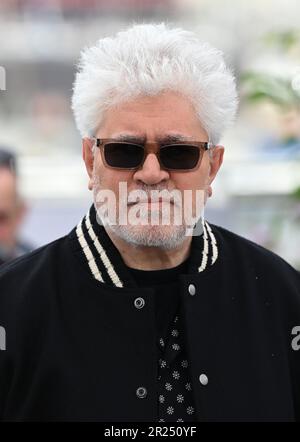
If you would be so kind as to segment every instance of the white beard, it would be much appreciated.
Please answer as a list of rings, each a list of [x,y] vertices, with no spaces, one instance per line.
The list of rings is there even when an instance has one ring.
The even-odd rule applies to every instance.
[[[99,180],[97,177],[94,181],[94,203],[97,214],[97,221],[107,229],[111,231],[120,238],[131,245],[135,246],[156,247],[165,250],[175,249],[181,246],[187,237],[193,234],[188,232],[193,232],[193,228],[185,224],[184,221],[179,224],[171,221],[168,225],[164,225],[161,221],[164,217],[165,211],[164,206],[152,210],[144,204],[136,203],[135,206],[136,211],[140,208],[139,224],[128,222],[125,224],[119,222],[119,208],[116,206],[116,216],[110,216],[110,211],[104,210],[99,201],[98,194],[102,191]],[[157,225],[146,222],[143,225],[143,221],[147,221],[156,215],[158,221]],[[170,215],[170,221],[175,215],[175,206]]]
[[[136,226],[126,225],[110,225],[109,228],[122,239],[132,245],[138,246],[155,247],[165,250],[175,249],[181,245],[186,238],[186,227],[182,225],[180,226],[165,226],[159,225],[155,226],[147,225]]]

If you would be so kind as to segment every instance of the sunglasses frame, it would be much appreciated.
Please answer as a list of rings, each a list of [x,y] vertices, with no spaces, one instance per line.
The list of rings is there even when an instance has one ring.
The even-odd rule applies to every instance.
[[[159,142],[153,141],[147,141],[144,145],[133,142],[122,141],[117,139],[107,138],[99,138],[93,137],[92,139],[94,142],[96,147],[98,147],[100,151],[102,160],[105,166],[112,169],[123,170],[137,170],[143,165],[148,153],[155,153],[158,160],[161,168],[165,170],[171,171],[182,172],[188,172],[196,170],[200,165],[205,151],[209,150],[215,146],[211,142],[195,141],[181,141],[173,142],[160,146]],[[138,147],[143,149],[144,153],[143,158],[141,162],[138,166],[130,168],[128,167],[115,167],[110,165],[106,162],[105,155],[105,146],[109,143],[118,143],[134,145]],[[186,144],[193,147],[199,151],[199,155],[197,163],[194,168],[184,169],[178,169],[168,168],[163,165],[161,161],[160,155],[160,151],[165,148],[172,146],[181,145]],[[147,145],[149,147],[146,149]]]

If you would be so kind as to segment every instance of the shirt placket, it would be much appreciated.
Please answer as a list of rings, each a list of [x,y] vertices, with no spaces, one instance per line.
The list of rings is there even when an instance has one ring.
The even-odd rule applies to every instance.
[[[166,340],[161,336],[158,341],[159,350],[158,371],[158,420],[161,422],[183,422],[195,420],[195,408],[193,396],[192,385],[190,379],[188,361],[186,355],[182,330],[182,321],[179,313],[177,312]]]

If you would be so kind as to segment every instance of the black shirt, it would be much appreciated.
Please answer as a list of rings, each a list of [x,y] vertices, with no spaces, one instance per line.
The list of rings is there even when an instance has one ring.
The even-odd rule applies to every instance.
[[[169,269],[159,270],[140,270],[128,267],[127,268],[139,287],[149,287],[154,289],[156,321],[157,336],[162,337],[166,340],[171,323],[180,307],[179,302],[180,297],[179,288],[179,275],[183,273],[188,273],[189,258],[184,261],[184,262],[177,266]]]

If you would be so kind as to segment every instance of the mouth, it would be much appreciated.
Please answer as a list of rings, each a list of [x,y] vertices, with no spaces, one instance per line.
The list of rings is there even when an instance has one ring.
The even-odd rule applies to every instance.
[[[160,205],[168,203],[168,204],[173,205],[174,205],[174,201],[167,199],[161,198],[155,199],[147,198],[149,199],[145,199],[137,201],[132,202],[128,202],[128,206],[129,206],[137,204]]]

